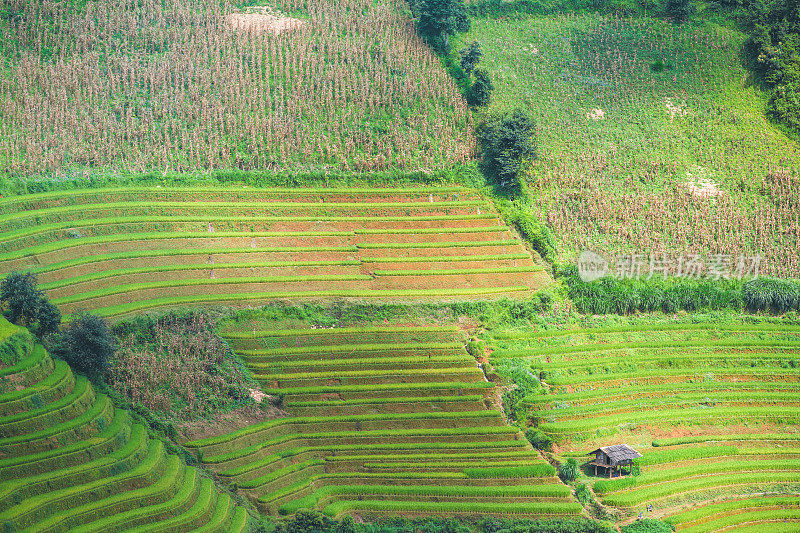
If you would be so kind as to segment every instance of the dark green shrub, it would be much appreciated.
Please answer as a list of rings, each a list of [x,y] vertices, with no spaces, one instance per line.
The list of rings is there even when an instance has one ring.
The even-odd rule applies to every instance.
[[[472,43],[467,47],[463,49],[459,52],[460,56],[460,66],[467,75],[471,74],[479,62],[482,54],[479,43],[477,41]]]
[[[116,341],[110,330],[108,321],[103,318],[84,312],[77,316],[56,340],[50,351],[67,362],[73,370],[91,376],[102,376],[108,369],[109,363],[117,348]]]
[[[681,23],[685,21],[697,10],[693,0],[666,0],[665,5],[665,14],[676,22]]]
[[[463,0],[418,0],[412,3],[412,9],[415,13],[419,33],[433,48],[440,52],[446,52],[449,48],[449,36],[468,31],[470,27],[470,19],[465,9]]]
[[[537,154],[536,146],[535,123],[531,117],[519,108],[509,113],[489,116],[478,125],[477,134],[480,143],[482,155],[482,164],[484,171],[490,179],[501,186],[505,186],[515,180],[524,161],[535,159]]]
[[[484,69],[476,69],[474,72],[474,80],[470,87],[466,96],[468,104],[474,107],[481,107],[489,105],[494,88],[489,75]]]
[[[540,430],[533,428],[529,428],[525,434],[526,439],[530,442],[533,447],[542,451],[552,451],[553,440],[550,437]]]
[[[12,272],[5,277],[0,285],[0,296],[4,309],[4,316],[11,322],[28,328],[41,338],[58,330],[61,320],[61,315],[56,306],[49,302],[43,291],[39,290],[37,277],[31,273]]]

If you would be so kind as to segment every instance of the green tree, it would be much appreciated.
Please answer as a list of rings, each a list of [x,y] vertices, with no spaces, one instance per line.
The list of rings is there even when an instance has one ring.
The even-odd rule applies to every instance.
[[[468,103],[472,106],[478,107],[485,106],[489,104],[494,87],[487,72],[482,69],[476,69],[474,72],[475,79],[470,88],[467,97]]]
[[[109,363],[117,348],[116,340],[111,331],[107,320],[83,311],[68,326],[50,348],[51,353],[63,359],[76,371],[94,377],[99,377],[108,370]]]
[[[460,64],[462,68],[468,75],[471,74],[478,64],[482,56],[482,52],[479,43],[476,41],[460,51]]]
[[[666,14],[676,22],[681,23],[685,21],[695,12],[696,8],[693,0],[666,0],[665,9]]]
[[[535,159],[537,154],[536,147],[535,122],[524,111],[517,109],[510,113],[499,115],[490,116],[478,125],[477,134],[481,148],[483,170],[491,180],[501,186],[505,186],[516,178],[524,160]]]
[[[468,31],[470,26],[470,20],[462,0],[419,0],[415,5],[418,18],[418,31],[434,49],[443,52],[449,50],[449,36]]]
[[[61,315],[56,306],[49,302],[43,291],[39,290],[37,277],[31,273],[12,272],[4,278],[0,286],[0,300],[3,304],[5,317],[11,322],[31,329],[39,337],[57,331],[61,320]]]

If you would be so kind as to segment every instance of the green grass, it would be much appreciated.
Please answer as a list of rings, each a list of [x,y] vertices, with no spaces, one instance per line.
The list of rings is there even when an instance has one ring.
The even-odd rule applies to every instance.
[[[455,325],[436,326],[386,326],[344,327],[332,329],[327,328],[317,329],[288,329],[245,331],[226,331],[221,334],[225,337],[231,339],[250,338],[273,337],[304,336],[352,335],[366,333],[404,333],[441,332],[454,332],[459,330]],[[341,345],[331,346],[331,349],[337,349]],[[410,347],[420,345],[409,343]],[[424,344],[419,346],[423,348],[429,346]],[[448,347],[454,343],[447,343]]]
[[[442,262],[493,261],[524,259],[528,259],[531,257],[526,253],[509,253],[507,254],[481,255],[463,256],[446,256],[392,257],[363,257],[359,260],[364,263],[404,263],[423,262],[438,263]]]

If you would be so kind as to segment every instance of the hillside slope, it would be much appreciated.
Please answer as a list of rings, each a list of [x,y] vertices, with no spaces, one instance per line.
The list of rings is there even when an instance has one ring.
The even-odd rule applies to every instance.
[[[229,496],[219,493],[214,484],[197,469],[186,465],[180,457],[166,453],[162,442],[149,439],[145,427],[132,422],[129,412],[115,409],[108,397],[96,394],[86,378],[75,375],[63,361],[52,359],[25,329],[12,327],[0,317],[0,327],[6,333],[0,345],[5,363],[0,363],[0,530],[6,532],[19,531],[56,532],[63,531],[106,532],[129,531],[185,531],[234,532],[247,531],[249,518],[245,509],[235,505]]]

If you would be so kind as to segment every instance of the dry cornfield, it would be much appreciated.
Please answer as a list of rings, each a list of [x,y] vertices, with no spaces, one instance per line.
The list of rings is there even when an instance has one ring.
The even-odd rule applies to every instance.
[[[225,22],[238,9],[227,2],[212,0],[141,1],[95,0],[69,2],[50,0],[10,0],[0,21],[0,47],[7,57],[0,80],[0,162],[0,170],[17,174],[59,173],[76,168],[129,171],[215,169],[330,169],[363,170],[439,168],[471,158],[474,150],[470,115],[454,84],[435,57],[418,39],[409,15],[387,0],[360,0],[307,2],[296,0],[278,2],[279,12],[304,21],[281,32],[254,32]]]

